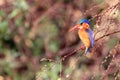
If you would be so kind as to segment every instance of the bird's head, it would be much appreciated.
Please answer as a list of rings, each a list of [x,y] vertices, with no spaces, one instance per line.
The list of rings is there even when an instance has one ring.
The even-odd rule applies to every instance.
[[[74,30],[81,29],[88,29],[90,24],[90,22],[86,19],[81,19],[83,20],[79,20],[77,25],[74,26],[74,27],[69,30],[70,32]]]

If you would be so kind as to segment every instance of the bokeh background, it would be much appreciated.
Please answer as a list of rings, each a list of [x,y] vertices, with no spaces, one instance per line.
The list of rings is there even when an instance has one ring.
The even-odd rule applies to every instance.
[[[0,0],[0,80],[120,80],[120,0]],[[83,45],[81,42],[77,34],[77,31],[71,32],[67,31],[76,24],[78,20],[84,18],[88,19],[91,23],[91,27],[93,31],[95,42],[94,46],[89,54],[80,56],[85,51],[79,48]]]

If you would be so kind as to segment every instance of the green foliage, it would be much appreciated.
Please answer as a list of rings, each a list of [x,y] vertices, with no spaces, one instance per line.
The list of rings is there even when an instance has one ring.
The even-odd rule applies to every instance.
[[[4,13],[1,9],[0,14],[1,17],[5,16],[5,11]]]
[[[23,11],[28,9],[28,6],[26,1],[24,0],[15,0],[17,1],[13,2],[13,4],[15,7],[20,9],[23,10]]]
[[[57,52],[59,48],[59,41],[57,37],[58,33],[58,30],[57,25],[55,25],[52,21],[47,18],[43,18],[45,19],[41,20],[41,22],[39,23],[41,27],[40,28],[39,34],[41,38],[42,38],[44,42],[43,43],[48,46],[49,50],[53,52]]]
[[[51,41],[50,42],[48,46],[49,48],[52,52],[57,52],[59,49],[59,42],[57,40],[53,41],[55,40]]]
[[[36,79],[39,78],[41,78],[43,80],[49,80],[47,79],[53,80],[57,80],[59,76],[58,76],[61,64],[60,66],[60,64],[50,63],[46,63],[42,68],[41,66],[41,70],[37,72],[36,76],[37,74]]]
[[[17,7],[16,9],[13,9],[13,10],[9,15],[10,18],[15,18],[13,17],[17,16],[20,11]]]
[[[7,21],[1,21],[0,24],[0,31],[1,35],[2,33],[6,33],[7,28],[8,24]]]
[[[45,52],[41,49],[45,48],[43,47],[44,45],[43,41],[44,43],[43,39],[39,38],[37,39],[32,41],[32,44],[30,48],[33,55],[38,55],[43,53]]]
[[[91,26],[93,30],[95,24],[97,19],[102,19],[103,14],[100,14],[100,18],[98,15],[93,21],[91,17],[97,16],[94,14],[102,13],[102,11],[107,10],[102,7],[107,5],[109,7],[107,3],[102,0],[78,0],[80,1],[74,0],[44,0],[46,1],[38,0],[5,0],[7,1],[2,0],[0,4],[0,38],[0,79],[2,75],[2,77],[6,79],[3,80],[35,80],[34,77],[39,80],[52,80],[56,80],[60,79],[60,72],[62,75],[63,79],[68,77],[72,80],[80,80],[80,77],[84,77],[85,74],[85,79],[88,79],[94,76],[94,79],[94,80],[98,80],[102,77],[102,72],[97,71],[96,68],[99,67],[99,62],[103,61],[100,59],[106,56],[102,56],[108,54],[110,50],[114,48],[117,43],[118,45],[119,38],[113,38],[111,37],[103,46],[106,47],[103,52],[101,47],[98,49],[95,48],[93,51],[98,50],[98,52],[96,51],[92,59],[94,59],[96,63],[92,64],[92,61],[86,59],[86,57],[79,57],[79,54],[75,55],[75,59],[72,60],[73,56],[71,56],[62,63],[58,62],[62,55],[66,54],[70,54],[72,50],[78,47],[79,47],[79,42],[75,35],[71,33],[69,36],[68,29],[75,24],[76,20],[80,19],[83,17],[89,17],[90,15],[91,21]],[[119,24],[120,18],[120,10],[117,10],[115,14],[113,22],[115,21],[116,26],[118,22]],[[112,58],[110,57],[107,62],[103,63],[102,66],[106,69],[111,62]],[[114,74],[110,72],[111,73],[107,76],[109,80],[114,78]],[[46,61],[40,62],[40,59],[44,57],[48,58],[48,62]],[[75,53],[80,53],[85,52],[80,50],[81,51],[79,51]],[[70,38],[74,43],[74,45],[71,43]],[[94,69],[96,73],[97,74],[93,75],[94,71]],[[94,8],[97,9],[98,7],[98,10],[94,10]],[[87,11],[86,9],[90,9],[90,12],[89,10]],[[118,49],[117,51],[113,50],[116,52],[120,50]],[[118,76],[118,79],[120,79],[120,76]],[[103,24],[107,23],[108,22],[104,22]],[[117,26],[117,30],[118,28],[120,26]],[[105,52],[106,50],[106,53],[102,53]],[[120,75],[120,73],[117,74]],[[1,3],[3,2],[4,4]],[[113,9],[115,8],[110,8]],[[115,10],[110,10],[113,11]],[[84,16],[82,15],[85,14]],[[110,19],[112,18],[111,16]],[[113,60],[116,61],[118,60]]]

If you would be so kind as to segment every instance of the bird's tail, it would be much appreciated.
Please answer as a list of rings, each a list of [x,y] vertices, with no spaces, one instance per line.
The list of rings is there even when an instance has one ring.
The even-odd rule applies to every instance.
[[[89,52],[90,48],[86,48],[85,50],[85,54],[87,54]]]

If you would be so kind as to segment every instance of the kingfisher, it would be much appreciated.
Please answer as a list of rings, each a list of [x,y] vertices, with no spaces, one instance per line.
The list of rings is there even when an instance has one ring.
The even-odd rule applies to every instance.
[[[92,30],[90,28],[90,22],[86,19],[81,19],[83,20],[79,20],[77,25],[76,25],[69,30],[69,32],[76,30],[78,30],[78,33],[79,37],[85,46],[85,55],[88,51],[89,53],[90,48],[92,48],[94,43],[94,40]]]

